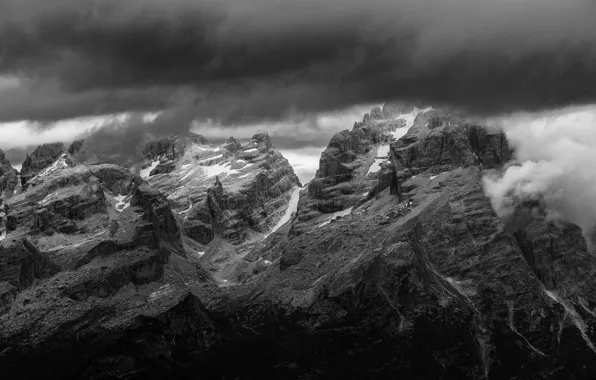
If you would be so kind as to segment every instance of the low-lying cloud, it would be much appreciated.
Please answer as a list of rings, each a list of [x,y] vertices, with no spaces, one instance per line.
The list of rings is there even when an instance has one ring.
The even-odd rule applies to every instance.
[[[596,107],[583,107],[538,114],[520,114],[497,121],[504,127],[510,142],[516,149],[516,162],[499,175],[490,175],[484,178],[485,189],[491,200],[494,208],[499,216],[505,217],[511,214],[519,201],[542,198],[551,211],[551,216],[579,225],[590,243],[596,242],[591,237],[596,226],[596,149]]]

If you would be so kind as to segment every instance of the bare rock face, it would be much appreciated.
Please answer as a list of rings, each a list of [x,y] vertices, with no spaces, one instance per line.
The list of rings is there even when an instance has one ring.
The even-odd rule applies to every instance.
[[[281,211],[287,204],[288,197],[293,188],[300,185],[299,181],[288,162],[273,146],[267,133],[256,134],[244,147],[231,138],[220,146],[209,144],[203,139],[187,144],[183,155],[176,156],[174,161],[167,161],[168,169],[163,171],[159,168],[165,164],[161,163],[148,174],[147,181],[169,197],[178,220],[187,235],[201,244],[208,244],[216,237],[220,237],[232,244],[240,244],[258,234],[266,233],[281,216]]]
[[[203,136],[192,133],[189,133],[188,136],[182,137],[169,137],[147,143],[143,151],[144,156],[150,160],[154,160],[159,158],[169,160],[175,160],[183,155],[188,145],[196,144],[200,144],[204,145],[209,143]]]
[[[579,227],[547,218],[541,202],[520,202],[516,211],[507,221],[498,219],[482,189],[482,174],[505,163],[513,154],[502,134],[434,110],[434,125],[430,129],[424,115],[419,115],[409,133],[391,145],[391,164],[383,167],[378,180],[384,189],[324,223],[306,224],[295,218],[292,229],[299,225],[305,230],[258,246],[264,251],[251,253],[252,258],[262,257],[273,263],[265,267],[217,311],[253,328],[254,347],[245,340],[241,349],[228,344],[201,363],[202,370],[214,370],[208,363],[221,363],[224,354],[243,353],[243,361],[224,373],[229,377],[257,375],[250,363],[257,359],[256,342],[283,354],[272,357],[258,372],[260,376],[306,376],[315,372],[323,377],[484,378],[492,379],[527,378],[589,378],[596,375],[596,351],[594,281],[595,258],[588,251]],[[290,336],[300,335],[300,348],[292,342]],[[299,208],[310,207],[302,198]]]
[[[0,149],[0,197],[4,195],[7,196],[11,196],[19,184],[18,177],[18,172],[12,167],[10,163],[6,158],[4,152]]]
[[[1,196],[0,199],[0,241],[5,239],[7,231],[7,223],[8,225],[7,216],[7,206],[4,201],[4,200]]]
[[[234,153],[242,149],[242,145],[235,140],[234,137],[231,137],[227,139],[223,147],[228,151]]]
[[[379,178],[383,178],[381,182],[383,186],[389,186],[392,181],[391,174],[387,175],[385,168],[389,166],[390,154],[389,145],[411,127],[411,123],[416,116],[427,111],[412,106],[394,105],[387,105],[382,109],[377,107],[365,116],[362,123],[356,123],[353,129],[340,132],[333,136],[327,148],[322,154],[319,168],[313,180],[309,183],[308,192],[302,196],[297,217],[300,223],[294,226],[293,233],[298,233],[309,228],[312,220],[324,220],[326,214],[342,211],[361,202],[370,194],[375,195],[386,187],[379,188]]]
[[[436,172],[451,170],[456,167],[478,165],[484,168],[490,168],[502,165],[512,158],[513,151],[508,145],[503,131],[489,131],[485,128],[469,123],[461,117],[435,111],[431,111],[426,113],[418,115],[412,127],[404,137],[392,144],[391,149],[397,171],[407,169],[413,174],[422,171],[430,170]]]
[[[482,174],[490,168],[499,168],[512,154],[503,135],[454,119],[450,125],[438,124],[426,131],[426,122],[417,126],[425,133],[408,135],[394,143],[392,161],[386,172],[401,191],[391,195],[391,182],[381,193],[354,206],[351,212],[297,234],[288,234],[284,239],[261,245],[263,251],[250,256],[267,258],[271,263],[217,311],[255,329],[240,349],[227,344],[201,363],[202,370],[217,370],[207,363],[221,363],[225,354],[244,354],[242,363],[224,373],[229,377],[257,375],[255,367],[250,365],[259,355],[256,342],[281,354],[272,356],[259,370],[259,376],[306,376],[315,372],[323,377],[484,378],[492,379],[527,378],[590,378],[596,374],[595,324],[594,271],[596,260],[588,251],[578,226],[548,220],[539,203],[521,202],[511,219],[499,220],[482,190]],[[301,345],[294,344],[290,336],[300,336]]]
[[[166,360],[174,363],[180,359],[175,350],[175,345],[185,341],[194,348],[198,344],[207,347],[219,338],[200,300],[192,294],[186,284],[194,283],[198,286],[205,281],[204,272],[196,262],[188,259],[181,240],[181,232],[165,195],[147,185],[139,176],[123,168],[106,164],[102,165],[66,167],[48,171],[24,192],[8,199],[2,210],[6,215],[7,233],[0,243],[0,361],[7,378],[35,378],[67,358],[70,363],[53,372],[56,378],[72,377],[109,378],[116,373],[137,372],[142,361],[148,372],[156,358],[171,350]],[[169,346],[160,346],[158,355],[153,344],[141,344],[139,353],[133,355],[125,349],[122,354],[113,354],[120,347],[139,344],[135,335],[161,337],[169,335]],[[27,357],[40,359],[35,368],[27,364]],[[200,331],[203,335],[202,339],[194,334]]]
[[[28,186],[28,182],[39,173],[53,164],[64,155],[67,151],[63,143],[51,143],[49,144],[44,144],[37,147],[32,153],[27,155],[25,160],[22,165],[21,174],[22,184],[25,189]]]
[[[20,241],[16,240],[8,241],[0,247],[0,258],[1,266],[0,277],[4,281],[11,285],[18,291],[28,287],[32,285],[36,279],[41,279],[49,277],[59,271],[59,267],[53,263],[46,255],[40,252],[36,248],[27,238]]]
[[[130,378],[349,378],[492,379],[537,378],[585,379],[596,378],[596,261],[577,226],[551,219],[541,199],[518,200],[514,213],[500,220],[482,188],[482,178],[489,170],[499,170],[513,155],[504,135],[443,111],[396,105],[372,111],[367,121],[334,138],[321,159],[317,180],[301,197],[296,214],[283,227],[255,243],[246,242],[246,231],[258,231],[269,222],[296,183],[266,136],[259,134],[241,148],[229,141],[222,146],[190,143],[176,159],[174,171],[152,175],[142,172],[148,183],[108,167],[98,171],[68,168],[50,174],[41,184],[6,201],[9,233],[0,246],[0,270],[6,270],[0,283],[0,367],[7,378]],[[75,221],[80,233],[61,232],[48,236],[34,230],[23,230],[14,220],[36,211],[40,201],[65,187],[90,186],[85,199],[93,196],[94,177],[100,182],[107,207]],[[231,259],[217,254],[225,251],[230,256],[247,251],[231,286],[207,284],[197,279],[203,273],[198,266]],[[33,249],[21,238],[28,233]]]

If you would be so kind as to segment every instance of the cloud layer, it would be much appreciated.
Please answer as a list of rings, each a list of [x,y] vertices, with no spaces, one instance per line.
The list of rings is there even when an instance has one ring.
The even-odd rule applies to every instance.
[[[590,243],[596,243],[593,235],[596,225],[596,148],[596,107],[580,107],[538,115],[528,114],[520,114],[496,121],[504,127],[509,140],[516,148],[517,163],[506,169],[503,174],[485,177],[485,190],[490,197],[494,208],[501,217],[511,214],[515,205],[514,199],[523,200],[543,198],[555,217],[579,225]]]
[[[197,102],[192,112],[199,118],[215,118],[226,123],[252,122],[264,119],[281,119],[293,112],[315,112],[343,108],[349,105],[397,99],[415,99],[438,106],[445,104],[481,113],[490,113],[589,102],[595,99],[596,33],[596,4],[589,0],[298,0],[102,0],[1,0],[0,19],[0,120],[34,119],[47,121],[76,116],[131,111],[159,110],[176,106],[190,95]]]

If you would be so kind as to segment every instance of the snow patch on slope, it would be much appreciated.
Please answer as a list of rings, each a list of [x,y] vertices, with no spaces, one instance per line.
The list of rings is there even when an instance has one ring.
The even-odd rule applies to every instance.
[[[200,151],[208,151],[217,152],[221,151],[221,147],[217,147],[201,146],[196,146],[196,150],[197,149]]]
[[[153,162],[152,162],[150,166],[149,165],[146,169],[142,169],[139,174],[140,174],[141,178],[145,179],[149,178],[151,171],[158,165],[160,161],[158,160]]]
[[[204,166],[198,165],[195,169],[191,170],[183,177],[182,177],[180,181],[184,180],[193,174],[197,174],[201,177],[211,177],[225,175],[230,175],[239,173],[240,171],[235,169],[231,169],[231,162],[225,163],[219,163],[215,165],[208,166]],[[200,168],[200,174],[195,172]]]
[[[389,153],[390,147],[389,145],[382,145],[378,147],[376,158],[377,157],[374,162],[370,167],[366,175],[368,175],[372,173],[375,173],[381,170],[381,164],[386,161],[387,161],[387,157]]]
[[[400,115],[395,119],[401,120],[405,120],[407,124],[403,127],[398,129],[394,132],[392,134],[395,139],[399,139],[405,135],[412,126],[417,116],[421,113],[425,113],[434,109],[432,107],[428,107],[424,109],[419,109],[416,107],[409,113]]]
[[[192,206],[192,202],[190,202],[190,204],[188,208],[186,210],[179,212],[180,216],[182,214],[184,214],[188,213],[191,209],[193,205]]]
[[[131,202],[130,202],[132,197],[130,195],[128,196],[123,195],[119,195],[114,197],[114,199],[118,202],[115,204],[115,208],[118,212],[122,212],[129,207]]]
[[[208,162],[212,160],[218,159],[223,157],[223,154],[220,154],[218,155],[201,160],[196,163],[203,163]]]
[[[285,213],[279,221],[273,228],[270,232],[265,235],[265,238],[275,232],[285,224],[289,221],[293,213],[297,211],[300,192],[305,188],[295,187],[293,191],[287,208]]]
[[[341,217],[343,217],[351,214],[353,207],[348,208],[348,209],[334,213],[327,221],[319,225],[318,227],[322,227]]]
[[[216,176],[224,174],[228,175],[235,174],[239,172],[238,170],[231,169],[231,163],[227,162],[229,163],[221,164],[221,163],[216,165],[210,166],[204,166],[200,167],[202,168],[206,171],[206,175],[209,177]]]
[[[60,169],[63,169],[68,167],[68,165],[66,161],[67,156],[68,155],[64,154],[50,166],[39,172],[34,178],[41,178],[45,177],[54,172]]]

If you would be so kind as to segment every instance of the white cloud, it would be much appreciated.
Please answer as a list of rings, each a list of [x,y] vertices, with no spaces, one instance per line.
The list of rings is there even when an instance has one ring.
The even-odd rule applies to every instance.
[[[308,183],[314,176],[318,168],[321,154],[324,148],[303,148],[298,150],[284,149],[280,150],[280,151],[292,166],[295,173],[299,178],[302,184]]]
[[[524,113],[493,120],[493,124],[502,124],[510,142],[516,149],[517,165],[508,167],[501,175],[485,177],[485,191],[490,197],[496,212],[502,216],[512,212],[512,195],[522,199],[531,199],[542,195],[548,206],[562,218],[580,226],[586,236],[591,233],[596,225],[596,106],[585,106],[536,114]]]
[[[69,143],[78,138],[81,134],[106,123],[114,119],[123,120],[128,115],[124,114],[116,115],[89,117],[65,120],[45,125],[36,122],[24,121],[5,123],[0,124],[0,149],[8,149],[55,142],[60,142]]]

